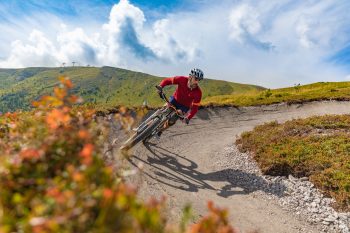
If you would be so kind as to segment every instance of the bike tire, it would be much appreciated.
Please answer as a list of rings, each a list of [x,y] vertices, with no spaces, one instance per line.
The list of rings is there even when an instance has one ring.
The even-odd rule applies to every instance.
[[[139,129],[144,127],[148,122],[149,121],[155,117],[159,115],[162,109],[160,109],[156,110],[153,114],[150,115],[152,116],[147,117],[138,127],[137,133],[138,131],[138,133],[140,132]]]
[[[158,126],[161,121],[162,120],[158,117],[155,117],[151,123],[142,131],[133,135],[125,142],[121,148],[121,149],[126,150],[124,149],[128,150],[132,148],[134,146],[139,142],[147,138],[152,132]]]

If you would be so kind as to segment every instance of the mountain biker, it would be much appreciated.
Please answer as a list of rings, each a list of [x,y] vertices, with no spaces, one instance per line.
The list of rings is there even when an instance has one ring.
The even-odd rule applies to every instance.
[[[158,94],[162,97],[163,87],[170,85],[177,85],[177,88],[174,93],[169,100],[172,105],[174,105],[180,114],[186,114],[183,122],[189,124],[190,119],[197,113],[200,103],[202,95],[202,92],[199,86],[199,81],[203,80],[204,74],[201,69],[195,68],[190,71],[189,77],[181,76],[177,76],[170,78],[164,78],[161,82],[157,87]],[[159,138],[164,130],[171,126],[175,124],[179,117],[175,114],[173,118],[166,122],[162,130],[157,134],[158,138]]]

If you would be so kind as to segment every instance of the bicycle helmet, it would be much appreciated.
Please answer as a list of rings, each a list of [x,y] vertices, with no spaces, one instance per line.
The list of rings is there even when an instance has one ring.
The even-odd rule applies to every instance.
[[[201,80],[204,78],[204,73],[202,72],[203,71],[197,68],[193,68],[195,69],[192,69],[189,75],[193,77],[194,77],[200,81]]]

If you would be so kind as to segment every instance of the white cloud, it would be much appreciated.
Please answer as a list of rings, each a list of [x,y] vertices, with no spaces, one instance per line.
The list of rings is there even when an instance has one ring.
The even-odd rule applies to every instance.
[[[100,42],[99,34],[92,35],[91,37],[85,34],[84,30],[81,28],[77,28],[72,31],[64,31],[60,33],[57,37],[57,41],[59,45],[59,51],[57,55],[57,59],[61,61],[78,61],[82,64],[95,64],[98,60],[103,58],[102,52],[104,51],[104,48]]]
[[[261,26],[258,17],[258,12],[252,7],[246,4],[243,4],[239,6],[234,8],[231,12],[230,17],[229,15],[231,30],[232,30],[230,34],[231,38],[238,41],[242,43],[246,34],[252,35],[253,36],[259,32],[261,28]]]
[[[54,66],[63,62],[68,63],[79,60],[79,64],[102,65],[111,65],[129,68],[142,67],[142,58],[141,61],[134,55],[140,52],[139,57],[148,55],[161,62],[175,62],[179,60],[189,61],[195,57],[197,50],[188,44],[179,44],[174,38],[172,34],[168,23],[169,19],[162,19],[155,22],[148,29],[144,24],[146,20],[142,11],[138,8],[132,5],[126,0],[121,0],[119,3],[114,5],[111,10],[109,16],[109,21],[97,29],[93,35],[88,35],[84,29],[80,27],[72,28],[64,22],[58,23],[59,27],[55,38],[50,41],[45,33],[34,29],[32,34],[40,33],[42,38],[36,37],[27,42],[17,40],[7,59],[0,62],[0,67],[16,67],[49,65],[50,64]],[[42,52],[43,37],[51,45],[47,47],[47,53],[51,55],[50,60]],[[38,57],[36,59],[28,60],[28,54]],[[45,59],[45,63],[40,62],[40,59]]]
[[[44,34],[40,31],[34,30],[29,37],[29,43],[25,44],[18,40],[14,41],[11,45],[12,49],[11,53],[7,60],[0,62],[0,67],[12,67],[15,63],[15,65],[20,67],[25,66],[37,66],[37,64],[41,64],[43,66],[48,66],[57,65],[57,61],[55,57],[56,51],[55,47],[50,40],[46,38]]]
[[[296,31],[299,37],[300,44],[306,48],[308,48],[312,47],[315,43],[309,38],[308,33],[310,33],[311,27],[311,25],[305,21],[303,17],[297,24],[296,29]]]
[[[196,56],[197,52],[197,46],[194,45],[194,41],[189,42],[184,40],[183,39],[180,43],[181,37],[176,34],[174,26],[174,19],[164,19],[156,21],[153,25],[153,33],[148,39],[147,43],[149,46],[155,53],[158,57],[166,61],[176,62],[179,61],[189,62],[193,60]],[[191,34],[190,32],[187,34]]]
[[[108,51],[106,55],[106,59],[110,61],[115,59],[117,63],[121,62],[120,37],[122,32],[122,28],[127,22],[127,20],[130,20],[131,24],[130,26],[134,28],[137,33],[142,29],[145,19],[143,12],[138,8],[132,5],[126,0],[121,0],[119,3],[113,6],[109,16],[109,22],[103,25],[103,29],[107,31],[107,38],[106,46],[108,47]]]
[[[109,18],[109,23],[104,25],[104,28],[110,32],[116,33],[120,33],[120,30],[123,25],[127,19],[131,19],[132,23],[136,30],[138,30],[142,29],[145,18],[143,12],[138,8],[130,4],[128,0],[120,0],[120,2],[112,7]]]
[[[6,33],[0,42],[12,42],[12,46],[0,46],[0,50],[7,58],[0,60],[0,67],[49,66],[56,66],[64,62],[68,63],[75,61],[82,65],[109,65],[127,68],[164,76],[187,74],[189,69],[195,66],[202,68],[208,77],[238,82],[251,83],[271,87],[291,85],[295,83],[308,83],[316,81],[329,81],[344,80],[345,74],[342,69],[328,62],[327,59],[344,46],[350,39],[347,33],[350,29],[349,3],[345,0],[336,2],[330,1],[255,1],[257,0],[211,2],[206,6],[195,10],[170,13],[150,22],[143,11],[126,0],[122,0],[111,8],[107,22],[98,24],[90,18],[91,22],[78,22],[74,24],[49,14],[27,17],[23,22],[12,18],[11,22],[24,29],[21,34],[8,25],[0,23],[0,29]]]

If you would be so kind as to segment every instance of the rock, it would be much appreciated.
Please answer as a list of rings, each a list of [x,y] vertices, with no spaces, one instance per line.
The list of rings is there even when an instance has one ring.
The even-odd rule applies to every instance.
[[[324,219],[324,221],[331,222],[333,222],[337,219],[333,216],[332,215],[328,216],[328,217]]]
[[[324,221],[321,223],[328,226],[329,224],[330,226],[330,222],[326,221]]]
[[[340,219],[344,220],[347,219],[347,214],[345,213],[339,213],[338,215]]]
[[[349,228],[344,224],[339,224],[339,229],[344,230],[349,230]]]
[[[316,202],[313,202],[309,205],[314,208],[317,206]]]

